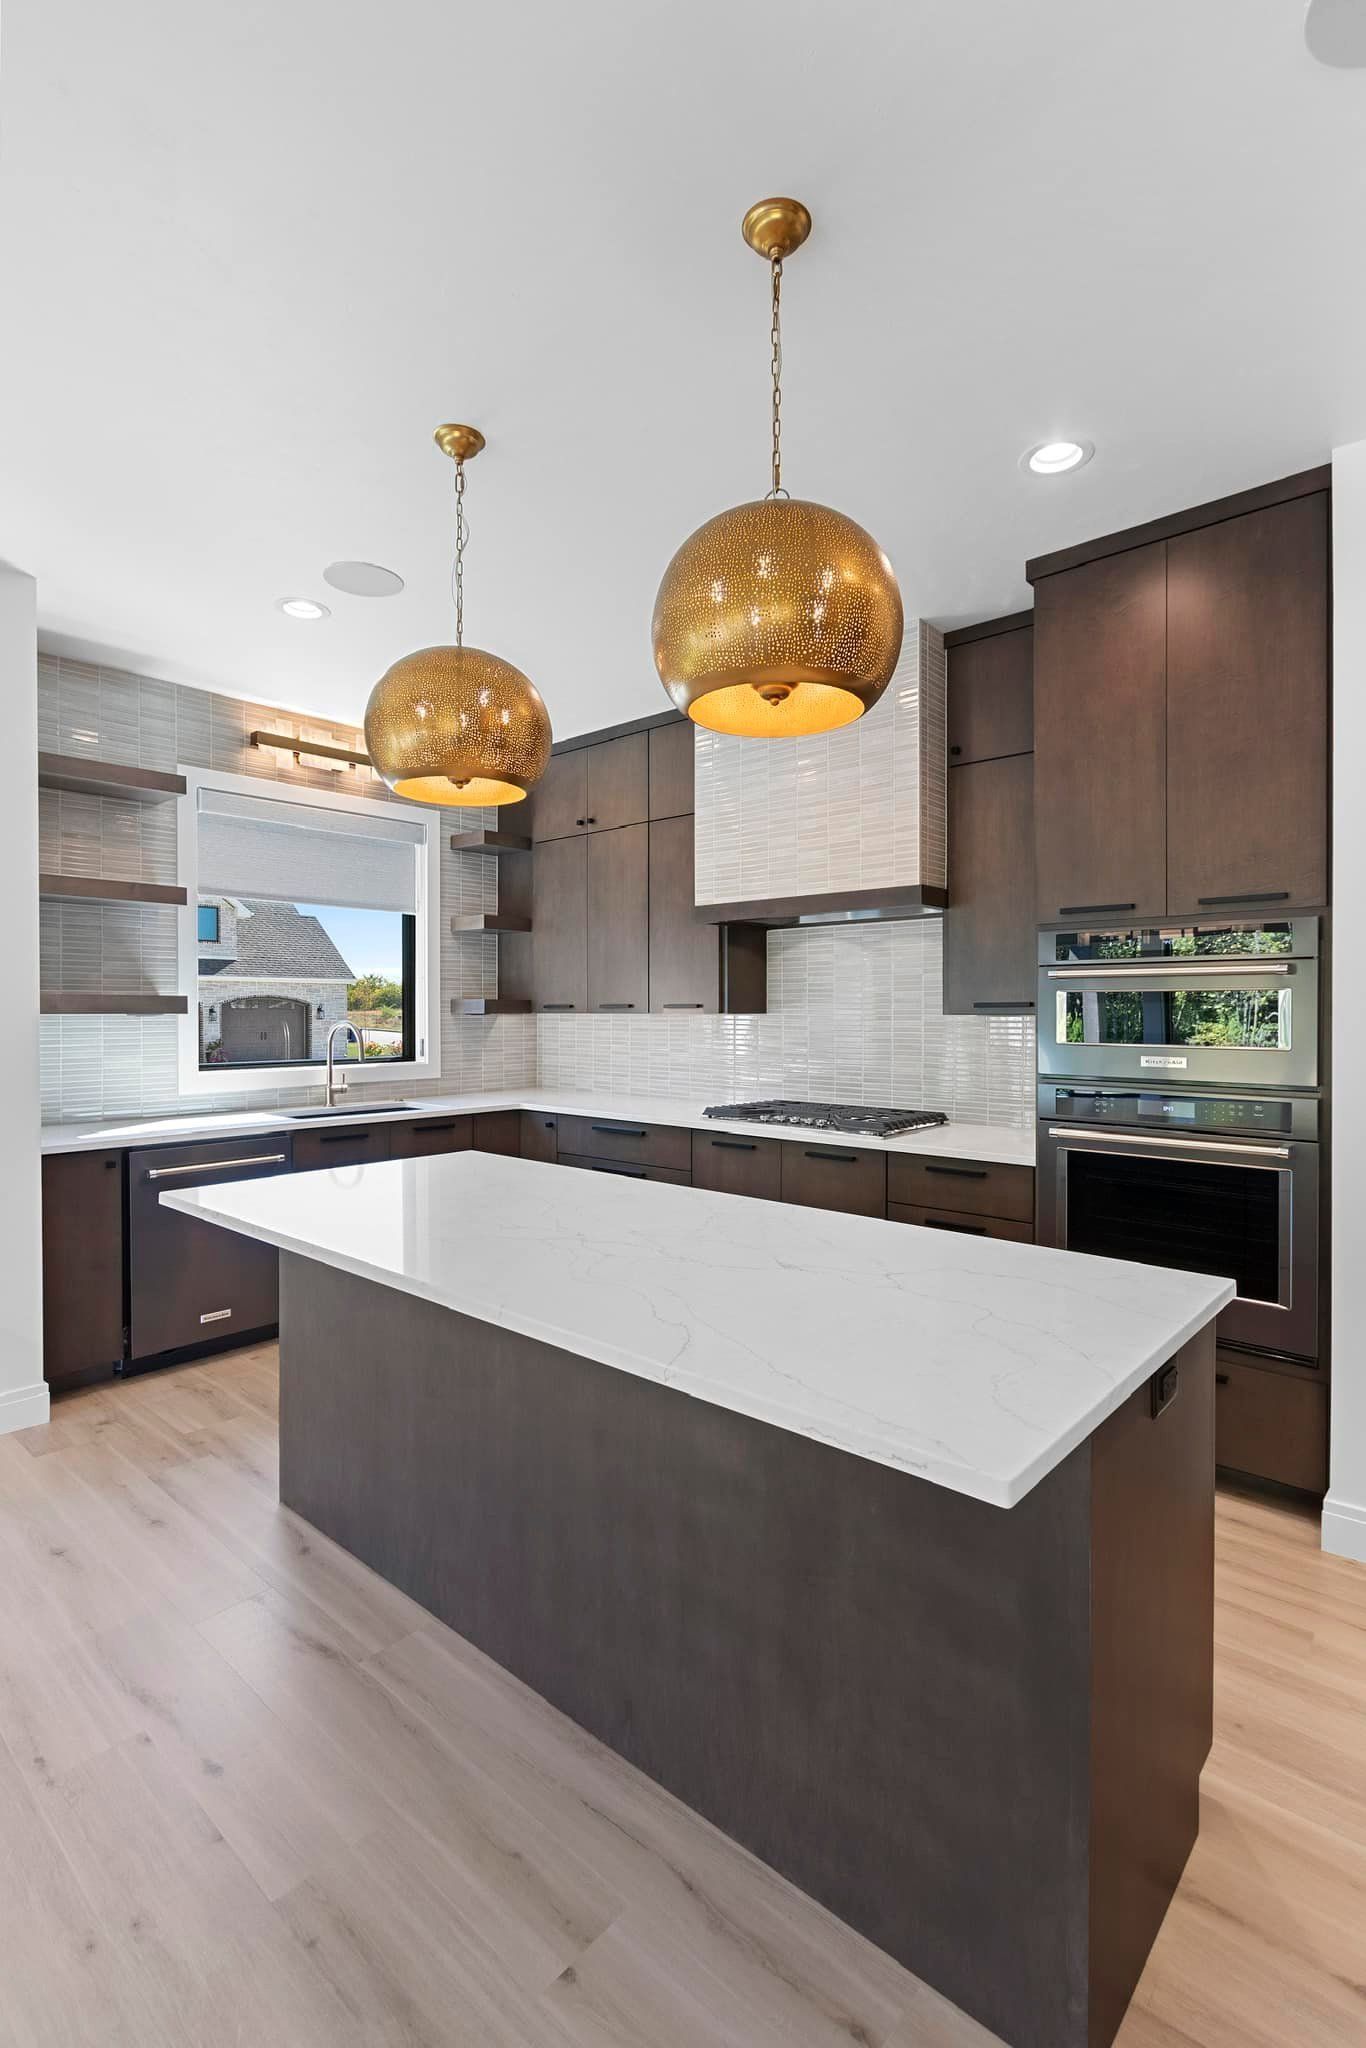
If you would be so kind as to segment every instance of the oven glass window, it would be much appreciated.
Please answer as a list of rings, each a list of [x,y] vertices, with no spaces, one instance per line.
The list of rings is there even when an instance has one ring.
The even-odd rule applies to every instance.
[[[1291,1047],[1291,991],[1287,988],[1199,987],[1172,991],[1136,989],[1113,991],[1077,989],[1057,994],[1057,1039],[1059,1044],[1229,1048],[1286,1051]]]
[[[1280,1215],[1284,1172],[1278,1169],[1217,1165],[1190,1161],[1127,1157],[1069,1149],[1066,1156],[1067,1249],[1233,1278],[1240,1299],[1283,1304],[1280,1287]]]
[[[1292,928],[1288,923],[1264,925],[1255,929],[1200,927],[1153,928],[1123,932],[1071,932],[1055,934],[1054,957],[1059,963],[1133,959],[1138,960],[1246,957],[1253,956],[1270,958],[1289,955],[1292,950]]]

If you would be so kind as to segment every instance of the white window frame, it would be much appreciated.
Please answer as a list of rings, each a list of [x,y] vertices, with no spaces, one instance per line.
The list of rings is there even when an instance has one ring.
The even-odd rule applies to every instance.
[[[188,998],[187,1013],[178,1019],[178,1080],[181,1094],[219,1094],[275,1088],[303,1089],[321,1085],[321,1069],[312,1065],[200,1068],[198,1012],[198,827],[200,790],[209,790],[393,819],[397,815],[422,828],[423,840],[416,850],[417,900],[415,921],[414,1024],[417,1058],[399,1061],[386,1060],[366,1067],[366,1078],[387,1082],[439,1078],[441,1035],[441,812],[437,807],[403,804],[181,765],[187,793],[178,804],[178,877],[188,900],[178,910],[178,992]],[[344,1069],[350,1079],[360,1078],[352,1062]]]

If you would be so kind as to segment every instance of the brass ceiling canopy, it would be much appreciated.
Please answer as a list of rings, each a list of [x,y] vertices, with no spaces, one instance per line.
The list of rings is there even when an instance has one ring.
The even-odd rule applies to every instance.
[[[903,632],[902,602],[891,563],[871,535],[846,516],[824,505],[791,498],[781,483],[781,286],[784,260],[808,238],[812,219],[800,201],[774,197],[750,207],[741,226],[745,241],[771,265],[771,487],[766,496],[716,515],[683,543],[666,570],[655,603],[652,634],[656,669],[676,708],[712,730],[744,737],[790,737],[834,729],[859,717],[878,701],[897,664]]]
[[[372,690],[364,718],[367,749],[374,767],[394,793],[412,800],[453,807],[506,805],[522,800],[543,773],[550,757],[552,734],[548,713],[538,691],[521,671],[493,654],[463,645],[464,555],[468,531],[464,515],[465,465],[485,447],[484,436],[474,427],[447,423],[434,432],[438,447],[455,461],[457,514],[454,586],[456,613],[456,644],[419,649],[394,663]]]

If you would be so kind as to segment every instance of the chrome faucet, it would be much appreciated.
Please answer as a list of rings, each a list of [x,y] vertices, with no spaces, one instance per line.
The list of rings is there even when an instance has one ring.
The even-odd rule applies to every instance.
[[[334,1079],[335,1045],[338,1033],[350,1033],[358,1046],[362,1067],[365,1057],[365,1042],[363,1032],[348,1019],[343,1019],[332,1026],[328,1034],[326,1050],[326,1107],[335,1107],[338,1094],[346,1092],[345,1074],[339,1084]]]

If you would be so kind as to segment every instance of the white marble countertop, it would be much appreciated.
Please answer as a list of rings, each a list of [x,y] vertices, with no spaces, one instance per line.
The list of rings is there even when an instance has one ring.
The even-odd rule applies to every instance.
[[[1234,1295],[1228,1280],[663,1184],[639,1184],[508,1157],[473,1152],[312,1172],[162,1195],[167,1205],[331,1265],[1000,1506],[1013,1506]]]
[[[705,1101],[541,1088],[407,1098],[409,1111],[381,1113],[385,1121],[514,1108],[533,1110],[764,1135],[796,1141],[813,1136],[812,1131],[706,1119]],[[358,1095],[353,1117],[320,1114],[313,1120],[279,1111],[236,1111],[44,1125],[41,1149],[52,1153],[111,1148],[131,1148],[260,1135],[317,1125],[330,1127],[368,1121],[375,1115]],[[1034,1165],[1034,1132],[1006,1126],[954,1122],[889,1140],[827,1133],[814,1134],[823,1141],[883,1151],[971,1159],[998,1164]]]

